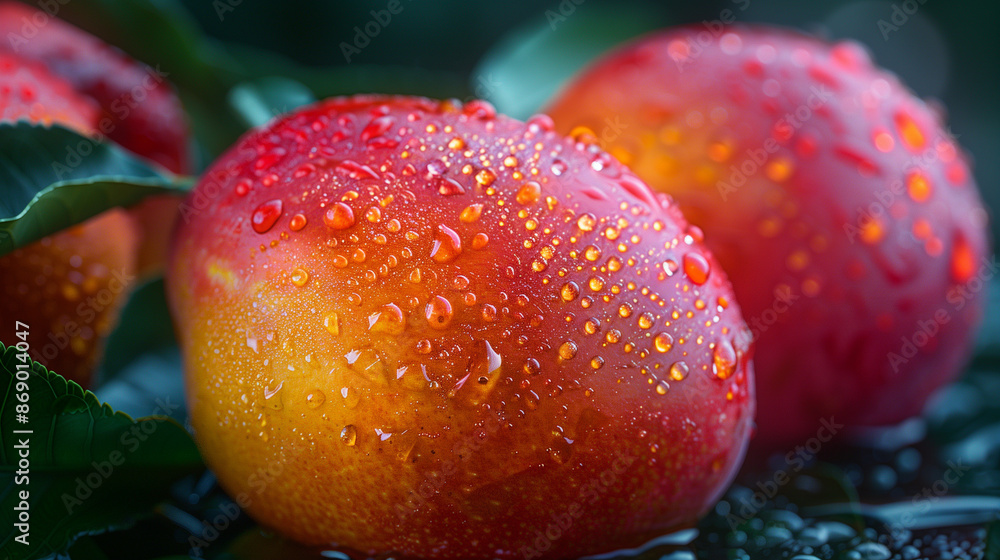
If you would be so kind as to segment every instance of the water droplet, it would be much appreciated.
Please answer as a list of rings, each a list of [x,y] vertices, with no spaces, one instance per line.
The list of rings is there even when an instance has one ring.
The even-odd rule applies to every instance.
[[[487,245],[489,241],[488,235],[484,233],[477,233],[473,238],[472,243],[472,247],[477,250],[481,249]]]
[[[281,216],[283,211],[283,203],[280,199],[276,199],[263,203],[255,209],[251,217],[251,223],[255,232],[260,233],[265,233],[271,229]]]
[[[862,220],[859,230],[859,236],[864,243],[871,244],[876,244],[884,238],[885,234],[885,229],[881,219],[875,216],[869,216]]]
[[[926,139],[922,131],[910,115],[903,112],[897,112],[894,118],[894,120],[904,144],[912,151],[922,150],[926,145]]]
[[[587,260],[593,262],[598,260],[601,256],[601,251],[597,246],[591,245],[586,247],[584,251],[584,255]]]
[[[355,217],[352,208],[345,203],[339,202],[334,204],[328,209],[324,215],[324,221],[327,226],[336,230],[341,230],[349,228],[355,224]]]
[[[379,312],[374,314],[374,321],[370,320],[369,330],[377,333],[398,334],[405,330],[406,324],[406,318],[401,309],[395,304],[391,303],[382,306]]]
[[[235,191],[238,196],[245,196],[249,191],[253,183],[248,179],[244,178],[239,181],[235,187]]]
[[[621,332],[616,329],[611,329],[605,336],[606,341],[613,344],[619,342],[621,336]]]
[[[470,223],[474,222],[480,218],[483,208],[483,204],[472,204],[463,209],[460,215],[460,220],[465,223]]]
[[[601,277],[595,276],[590,278],[588,282],[588,286],[592,291],[596,292],[601,290],[604,286],[604,281]]]
[[[360,402],[361,396],[358,390],[345,387],[343,387],[340,392],[345,404],[348,409],[355,409]]]
[[[488,169],[482,169],[477,173],[475,177],[478,184],[484,187],[489,187],[496,180],[497,176],[492,170]]]
[[[438,228],[430,255],[435,262],[442,263],[446,263],[454,261],[462,252],[461,240],[457,232],[441,223]]]
[[[335,170],[341,174],[355,180],[367,178],[372,179],[378,179],[379,175],[369,166],[360,164],[354,161],[349,160],[345,160],[336,165]]]
[[[710,273],[710,266],[704,255],[694,252],[684,254],[683,263],[685,273],[692,282],[697,285],[701,285],[706,282]]]
[[[605,361],[603,357],[599,356],[594,356],[590,362],[591,368],[594,370],[599,370],[604,365]]]
[[[340,437],[343,443],[348,446],[355,446],[357,439],[357,432],[356,428],[352,425],[348,425],[343,428],[341,432]]]
[[[538,182],[533,181],[529,181],[520,188],[516,196],[516,200],[519,204],[526,205],[535,204],[539,199],[541,195],[541,188]]]
[[[601,323],[599,319],[595,318],[589,318],[584,324],[584,331],[588,334],[594,334],[598,332],[601,327]]]
[[[580,288],[579,285],[572,281],[563,285],[560,291],[561,296],[564,301],[569,302],[575,300],[578,296],[580,292]]]
[[[284,407],[279,394],[283,386],[283,381],[280,381],[274,389],[266,385],[263,391],[265,401],[267,406],[275,410],[280,410]]]
[[[312,409],[318,408],[320,406],[325,402],[325,396],[323,392],[317,389],[315,389],[307,394],[306,397],[307,406]]]
[[[371,206],[366,212],[365,216],[368,221],[374,223],[378,223],[381,219],[381,210],[376,206]]]
[[[688,376],[689,372],[689,368],[685,362],[679,361],[671,365],[669,372],[671,379],[678,381],[682,381]]]
[[[502,162],[505,167],[511,168],[517,166],[519,162],[516,156],[511,155],[504,158],[503,162]]]
[[[381,116],[374,119],[363,129],[360,137],[362,142],[366,142],[373,138],[381,136],[392,127],[394,123],[394,119],[389,116]]]
[[[587,213],[583,215],[578,218],[577,223],[578,227],[583,231],[588,232],[593,231],[596,226],[597,222],[596,217],[592,214]]]
[[[532,358],[528,358],[525,362],[523,368],[523,372],[527,375],[537,375],[540,371],[540,364],[537,359]]]
[[[560,176],[568,170],[568,165],[564,160],[556,158],[558,159],[554,159],[551,165],[551,172],[556,176]]]
[[[293,271],[292,272],[290,277],[293,284],[298,287],[302,287],[305,286],[309,279],[309,275],[304,269],[298,268]]]
[[[916,202],[924,202],[929,198],[932,193],[932,188],[929,178],[921,171],[917,170],[909,173],[907,179],[907,187],[909,196]]]
[[[620,317],[625,318],[630,317],[633,311],[632,306],[628,303],[624,303],[620,305],[618,312]]]
[[[655,318],[652,313],[648,312],[643,312],[640,316],[638,320],[638,326],[642,329],[647,329],[651,328],[654,324]]]
[[[731,342],[727,340],[723,340],[717,344],[713,352],[713,358],[715,373],[719,379],[727,379],[734,373],[737,360],[736,352]]]
[[[537,114],[530,117],[526,122],[529,128],[536,128],[542,131],[553,131],[555,126],[552,118],[545,114]]]
[[[573,441],[560,435],[554,438],[548,450],[551,458],[558,464],[564,464],[569,461],[572,454],[572,447]]]
[[[416,343],[416,349],[418,353],[423,354],[429,354],[433,349],[433,343],[428,339],[422,339]]]
[[[307,217],[300,213],[293,216],[290,221],[289,225],[289,229],[293,231],[300,231],[306,226],[307,222]]]
[[[492,322],[496,320],[497,316],[497,312],[496,307],[490,304],[485,304],[482,309],[481,315],[484,321],[488,322]]]
[[[442,296],[434,296],[425,307],[425,316],[429,324],[432,328],[442,330],[447,328],[453,317],[453,311],[450,301]]]
[[[656,335],[654,339],[654,345],[657,351],[661,353],[665,353],[671,350],[674,342],[672,335],[665,332],[661,332]]]
[[[563,360],[569,360],[575,357],[578,350],[577,345],[571,341],[567,341],[560,346],[558,350],[559,357]]]
[[[665,395],[669,390],[669,384],[664,380],[660,380],[656,385],[655,391],[656,389],[657,394],[661,395]]]
[[[976,259],[975,252],[971,245],[963,234],[959,232],[956,236],[952,250],[950,265],[950,271],[952,280],[959,284],[964,284],[970,281],[976,273]]]
[[[323,324],[327,331],[334,335],[339,335],[340,331],[339,324],[339,318],[337,313],[333,312],[325,316],[324,319]]]

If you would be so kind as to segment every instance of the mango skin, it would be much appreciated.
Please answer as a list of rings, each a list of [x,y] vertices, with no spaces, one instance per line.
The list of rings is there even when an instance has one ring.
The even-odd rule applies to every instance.
[[[105,339],[115,325],[120,310],[133,286],[139,235],[138,227],[124,210],[112,209],[75,226],[44,238],[0,257],[0,340],[10,346],[24,339],[18,334],[26,332],[31,357],[54,371],[84,386],[89,386],[96,366],[102,356]],[[45,126],[57,124],[88,135],[94,133],[100,115],[94,102],[36,62],[0,52],[0,123],[23,121]]]
[[[707,244],[729,275],[757,344],[754,356],[759,401],[758,430],[753,447],[760,452],[787,451],[826,430],[824,424],[842,424],[841,436],[856,428],[891,425],[919,414],[930,395],[960,374],[969,359],[985,301],[984,280],[995,274],[987,230],[987,215],[965,152],[948,131],[943,111],[917,97],[894,76],[877,66],[860,44],[849,41],[831,43],[794,31],[760,25],[736,25],[711,33],[698,25],[660,31],[609,52],[576,76],[547,106],[559,132],[586,126],[606,141],[604,146],[658,192],[671,194],[691,222],[704,230]]]
[[[465,104],[404,97],[361,96],[331,99],[295,112],[247,135],[211,167],[183,206],[170,255],[167,288],[185,365],[187,399],[196,441],[221,484],[257,521],[303,543],[421,558],[567,558],[641,544],[653,536],[694,524],[715,502],[740,466],[750,432],[754,408],[749,336],[724,274],[669,199],[655,197],[631,173],[595,147],[556,135],[547,116],[522,123],[499,115],[482,101]]]

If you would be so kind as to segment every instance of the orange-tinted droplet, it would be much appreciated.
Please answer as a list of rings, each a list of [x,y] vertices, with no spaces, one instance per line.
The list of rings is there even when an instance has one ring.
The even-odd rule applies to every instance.
[[[692,282],[697,285],[703,285],[707,280],[710,273],[710,265],[702,254],[694,252],[684,254],[683,261],[683,265],[685,273]]]
[[[880,219],[876,217],[871,217],[871,218],[863,220],[859,230],[859,236],[864,243],[873,244],[877,243],[883,239],[885,235],[885,230]]]
[[[484,187],[487,187],[493,184],[497,177],[496,173],[489,169],[482,169],[477,173],[475,177],[478,184]]]
[[[324,223],[329,227],[336,230],[341,230],[349,228],[355,224],[355,217],[352,208],[345,203],[339,202],[334,204],[328,209],[324,215]]]
[[[661,332],[656,335],[654,339],[654,346],[658,352],[663,353],[670,351],[673,346],[674,340],[671,334],[665,332]]]
[[[461,254],[462,250],[461,240],[457,232],[450,228],[442,224],[438,228],[430,255],[435,262],[442,263],[452,262]]]
[[[911,116],[904,112],[899,112],[895,115],[894,120],[902,140],[905,145],[912,150],[922,150],[926,145],[926,139],[923,133]]]
[[[922,171],[912,171],[907,178],[907,189],[910,197],[917,202],[924,202],[929,198],[932,193],[932,187],[928,178]]]
[[[300,213],[293,216],[290,221],[289,225],[289,229],[293,231],[300,231],[306,226],[307,222],[307,218],[302,214]]]
[[[429,324],[432,328],[442,330],[447,328],[453,317],[453,311],[450,301],[442,296],[434,296],[425,307],[425,316]]]
[[[539,199],[541,195],[541,188],[538,182],[533,181],[529,181],[520,188],[516,196],[516,199],[519,204],[526,205],[535,204]]]
[[[480,218],[484,205],[476,203],[468,206],[464,208],[460,215],[460,220],[465,223],[472,223]]]
[[[569,302],[574,300],[578,297],[580,292],[580,288],[578,284],[572,281],[563,285],[560,291],[561,296],[564,301]]]
[[[489,243],[489,238],[487,234],[483,233],[478,233],[473,237],[472,244],[472,248],[478,250],[483,248]]]
[[[255,209],[251,217],[252,226],[255,232],[260,233],[265,233],[271,229],[281,216],[283,211],[283,204],[280,198],[263,203]]]
[[[301,287],[308,283],[309,278],[309,274],[304,270],[299,267],[292,272],[290,277],[293,284],[298,287]]]
[[[723,340],[717,344],[713,352],[713,360],[716,376],[720,379],[727,379],[734,373],[737,360],[735,349],[728,340]]]
[[[952,250],[950,268],[953,281],[959,284],[963,284],[971,280],[975,273],[976,263],[976,256],[973,249],[965,237],[962,233],[957,233]]]

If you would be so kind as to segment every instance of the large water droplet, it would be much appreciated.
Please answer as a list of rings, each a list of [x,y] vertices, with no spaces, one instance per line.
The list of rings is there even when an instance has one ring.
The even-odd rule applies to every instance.
[[[689,368],[685,362],[679,361],[671,365],[669,372],[671,379],[678,381],[682,381],[688,376],[689,372]]]
[[[306,395],[307,406],[312,409],[318,408],[320,406],[325,402],[325,394],[318,389],[314,389]]]
[[[435,262],[442,263],[446,263],[454,261],[462,251],[462,246],[460,236],[452,229],[442,224],[438,226],[434,241],[430,255]]]
[[[432,328],[442,330],[447,328],[453,317],[453,311],[450,301],[444,297],[439,295],[432,298],[429,303],[425,306],[425,316],[429,324]]]
[[[737,360],[736,352],[731,342],[727,340],[723,340],[717,344],[713,352],[713,363],[716,375],[720,379],[727,379],[734,373]]]
[[[654,345],[657,351],[661,353],[665,353],[671,350],[674,342],[672,335],[665,332],[661,332],[656,335],[654,339]]]
[[[697,285],[701,285],[706,282],[710,273],[710,266],[707,260],[702,254],[695,252],[691,252],[684,255],[683,260],[683,264],[685,273],[692,282]]]
[[[282,215],[283,209],[283,202],[279,199],[275,199],[264,203],[257,207],[252,214],[251,219],[252,226],[255,232],[260,233],[265,233],[271,229]]]
[[[354,213],[350,206],[341,202],[333,204],[324,215],[324,221],[326,225],[332,229],[339,230],[347,229],[354,225],[355,221]]]
[[[340,436],[341,440],[345,445],[350,446],[355,446],[357,439],[357,429],[352,425],[346,425],[342,430]]]

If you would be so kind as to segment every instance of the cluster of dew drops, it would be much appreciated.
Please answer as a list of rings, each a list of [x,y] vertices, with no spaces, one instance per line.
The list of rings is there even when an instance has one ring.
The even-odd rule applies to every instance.
[[[641,237],[622,232],[631,225],[626,217],[600,218],[591,213],[565,212],[562,222],[543,223],[543,214],[565,203],[546,191],[545,182],[574,171],[561,153],[564,143],[557,143],[550,154],[549,177],[540,171],[545,135],[554,136],[552,120],[545,116],[532,117],[518,138],[506,138],[499,145],[510,153],[490,154],[488,147],[469,146],[480,140],[479,136],[462,137],[450,125],[427,124],[421,132],[452,135],[436,145],[413,135],[413,124],[424,117],[418,110],[408,114],[406,124],[397,128],[395,117],[377,106],[358,137],[371,150],[398,149],[398,163],[374,164],[339,158],[351,148],[333,148],[330,144],[349,139],[355,114],[340,115],[333,133],[311,135],[295,129],[297,125],[279,128],[277,134],[293,133],[311,160],[283,173],[279,166],[287,154],[286,142],[280,138],[258,149],[257,157],[247,164],[263,189],[284,180],[303,180],[334,160],[333,171],[353,185],[366,180],[403,185],[406,177],[434,188],[443,196],[466,194],[466,187],[447,173],[453,169],[472,178],[463,182],[495,199],[496,210],[478,200],[462,209],[457,219],[463,226],[471,226],[492,210],[498,214],[497,223],[504,225],[516,215],[525,231],[523,250],[535,252],[525,272],[543,275],[543,285],[552,283],[558,302],[592,308],[596,299],[610,305],[616,295],[635,290],[663,309],[668,303],[659,293],[634,281],[614,283],[607,275],[647,265],[661,286],[673,286],[686,292],[710,282],[711,264],[697,247],[686,251],[681,259],[650,263],[656,252],[629,257],[629,244],[638,245]],[[705,338],[730,303],[721,295],[712,307],[696,293],[691,311],[669,310],[664,328],[683,318],[695,319],[695,310],[716,315],[704,321],[704,333],[680,337],[679,329],[656,329],[658,316],[635,308],[638,298],[609,306],[609,318],[587,317],[580,330],[584,336],[601,336],[603,348],[621,343],[621,350],[643,358],[666,354],[690,341],[711,348],[711,359],[700,368],[725,381],[737,372],[740,355],[731,337],[713,341]],[[402,222],[385,214],[396,197],[415,202],[415,196],[402,188],[392,188],[367,210],[358,211],[348,203],[362,196],[355,190],[346,190],[341,199],[322,203],[323,227],[356,243],[361,238],[352,232],[359,223],[382,224],[387,233],[378,232],[372,240],[381,246],[389,242],[386,233],[403,235],[411,243],[422,234],[405,228]],[[639,217],[649,206],[670,204],[666,199],[656,199],[629,172],[624,174],[586,131],[575,134],[571,145],[589,156],[591,169],[617,181],[616,185],[646,205],[621,203],[619,209]],[[438,264],[453,263],[466,249],[481,250],[487,247],[495,230],[475,232],[467,246],[452,226],[435,224],[429,257]],[[683,358],[670,364],[645,364],[638,368],[657,395],[667,395],[671,383],[687,379],[692,368]],[[249,216],[252,230],[262,236],[270,234],[286,214],[286,201],[276,197],[258,204]],[[447,329],[457,311],[452,301],[440,295],[432,295],[422,308],[431,329]],[[406,327],[405,313],[397,304],[388,304],[369,321],[369,330],[378,325],[399,331]],[[380,266],[363,271],[364,280],[374,283],[415,254],[406,246],[398,257],[391,253]],[[493,132],[495,112],[486,102],[472,102],[447,108],[485,121],[485,131]],[[575,364],[583,344],[568,338],[554,345],[558,364]],[[702,240],[701,230],[692,226],[673,238],[663,233],[664,249],[677,249],[680,243],[691,247]],[[371,261],[361,247],[332,255],[334,267],[342,268]],[[490,323],[511,310],[480,301],[483,322]],[[294,233],[305,229],[310,221],[304,213],[290,213],[286,228]],[[310,271],[296,267],[288,276],[293,286],[304,287],[310,282]],[[419,152],[436,149],[450,157],[426,159],[419,167],[407,161]],[[258,186],[245,176],[235,183],[235,197],[245,197]],[[589,186],[578,195],[597,200],[609,200],[608,208],[616,208],[607,193]],[[334,312],[323,319],[324,327],[335,336],[341,330],[340,319]],[[605,357],[596,355],[581,361],[594,372],[605,367]],[[603,238],[583,247],[556,251],[566,241],[583,244],[589,234]],[[527,358],[521,369],[528,375],[539,373],[541,366],[537,358]],[[725,395],[730,402],[736,399],[743,382],[741,373]],[[669,228],[661,219],[639,222],[658,233]],[[326,399],[318,389],[307,396],[310,407],[319,407]],[[499,187],[508,173],[514,184],[509,201]],[[328,127],[330,122],[318,117],[308,125],[316,134]],[[428,354],[434,345],[428,338],[416,342],[417,353]],[[578,262],[571,268],[551,266],[565,254]],[[426,273],[415,267],[406,275],[409,281],[418,284]],[[625,333],[609,324],[613,320],[635,322]],[[351,446],[356,440],[356,430],[349,425],[342,437]],[[462,297],[466,306],[476,304],[476,295],[470,291]],[[640,348],[629,336],[637,336],[649,342],[649,348]],[[666,284],[680,270],[687,280]],[[258,247],[261,252],[280,243],[275,239]],[[529,391],[528,406],[538,401],[537,395]],[[360,294],[351,293],[351,303],[360,304]],[[721,335],[733,335],[728,326],[721,326]],[[518,295],[518,303],[524,305],[529,297]],[[536,138],[533,153],[525,148]],[[507,270],[507,277],[516,278],[517,271]],[[280,239],[288,239],[289,233],[281,230]],[[326,245],[338,247],[335,237]],[[576,317],[569,312],[567,323]]]

